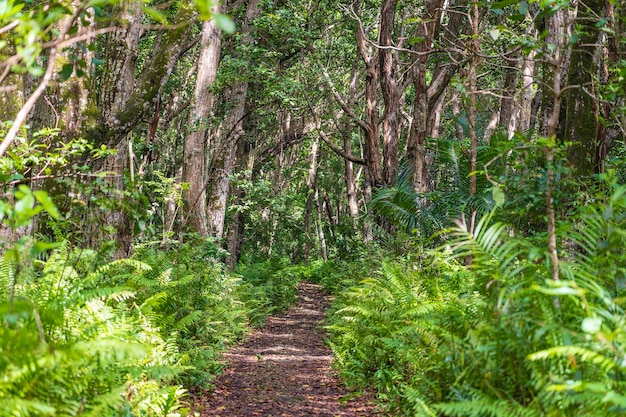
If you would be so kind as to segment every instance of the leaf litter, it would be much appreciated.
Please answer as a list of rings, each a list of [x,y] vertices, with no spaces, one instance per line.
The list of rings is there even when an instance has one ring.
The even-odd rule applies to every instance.
[[[194,394],[192,410],[202,417],[306,417],[362,417],[379,416],[370,398],[353,394],[341,383],[332,367],[332,353],[324,343],[325,334],[321,326],[325,317],[325,309],[329,306],[331,297],[323,292],[321,286],[306,281],[300,283],[298,290],[298,302],[282,315],[268,317],[265,326],[254,331],[241,345],[233,347],[223,355],[227,365],[223,373],[214,380],[215,389],[211,392]]]

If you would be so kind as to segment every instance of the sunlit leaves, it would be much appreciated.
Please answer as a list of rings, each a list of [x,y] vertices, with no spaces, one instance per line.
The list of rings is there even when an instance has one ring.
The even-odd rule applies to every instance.
[[[231,18],[223,14],[214,14],[212,17],[219,28],[223,31],[229,34],[233,34],[236,30],[236,26]]]

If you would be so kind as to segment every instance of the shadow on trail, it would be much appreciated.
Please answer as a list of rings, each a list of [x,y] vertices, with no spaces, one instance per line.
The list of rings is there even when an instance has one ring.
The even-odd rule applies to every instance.
[[[282,315],[269,317],[264,327],[253,332],[243,344],[229,350],[225,355],[228,365],[223,374],[215,379],[216,388],[212,395],[195,399],[194,410],[202,416],[223,417],[263,416],[268,417],[303,417],[308,416],[323,417],[352,416],[367,417],[377,415],[372,405],[362,398],[356,398],[341,404],[340,399],[350,393],[338,381],[335,371],[331,368],[332,356],[330,349],[323,343],[324,333],[319,327],[331,298],[324,294],[321,286],[303,281],[299,286],[298,303]]]

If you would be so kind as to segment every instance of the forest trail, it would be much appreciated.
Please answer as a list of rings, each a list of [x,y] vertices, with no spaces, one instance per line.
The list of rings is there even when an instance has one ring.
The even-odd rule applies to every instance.
[[[336,417],[340,416],[365,417],[377,415],[372,404],[361,398],[352,399],[344,403],[339,400],[350,393],[338,380],[331,366],[332,356],[330,349],[323,342],[324,334],[320,326],[324,316],[324,311],[330,303],[330,296],[323,294],[321,286],[306,282],[299,284],[298,302],[282,315],[268,317],[265,326],[254,331],[243,344],[232,348],[225,355],[228,365],[223,374],[215,379],[216,390],[210,395],[195,398],[193,410],[203,417],[239,417],[252,416],[275,417]]]

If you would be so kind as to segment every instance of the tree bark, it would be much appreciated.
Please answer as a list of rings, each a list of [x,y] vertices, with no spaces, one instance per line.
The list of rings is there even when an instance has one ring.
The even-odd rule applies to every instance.
[[[346,186],[348,209],[350,215],[354,220],[358,219],[359,213],[359,208],[357,196],[357,188],[355,180],[353,163],[349,160],[345,160],[345,166],[344,170]],[[344,142],[344,152],[350,155],[352,154],[351,139],[349,132],[345,132],[343,136]]]
[[[547,19],[549,38],[555,42],[553,50],[548,55],[544,70],[547,82],[546,86],[550,91],[550,95],[544,90],[544,123],[542,127],[545,131],[545,136],[551,140],[544,150],[546,158],[546,208],[548,243],[548,249],[550,260],[552,279],[559,280],[559,260],[556,235],[556,214],[554,204],[555,183],[556,179],[555,170],[555,153],[554,144],[557,138],[560,115],[562,95],[562,82],[566,57],[565,48],[566,43],[567,17],[566,11],[561,9]],[[551,112],[549,114],[545,113],[548,108]],[[547,101],[546,97],[550,97],[551,101]]]
[[[205,150],[208,146],[207,141],[208,122],[213,104],[213,94],[210,88],[215,81],[218,69],[222,38],[221,32],[213,20],[203,22],[202,30],[198,71],[195,83],[193,107],[190,113],[189,124],[192,130],[188,135],[185,142],[183,163],[182,182],[190,185],[184,194],[184,198],[187,215],[186,221],[190,229],[204,237],[209,236],[208,222],[206,208],[206,175]]]
[[[230,191],[230,179],[233,169],[238,141],[244,135],[243,123],[248,87],[248,80],[242,80],[235,83],[225,95],[225,101],[230,104],[222,129],[223,134],[213,151],[208,192],[209,200],[207,210],[210,234],[221,241],[223,235],[228,199]],[[249,0],[244,21],[241,28],[242,36],[241,44],[244,48],[252,45],[254,41],[250,32],[250,24],[259,14],[258,0]]]
[[[426,160],[426,138],[430,129],[428,124],[431,106],[431,99],[426,81],[426,64],[433,45],[434,38],[440,24],[440,11],[444,0],[426,0],[424,22],[419,27],[416,36],[420,40],[416,45],[416,50],[419,54],[415,59],[412,77],[415,91],[411,128],[409,134],[407,151],[409,160],[413,167],[413,187],[416,192],[424,192],[428,190],[428,168]],[[437,77],[432,79],[431,86],[440,81]],[[437,94],[437,98],[433,100],[433,104],[438,100],[440,92],[430,91]]]
[[[469,194],[472,196],[476,195],[477,189],[477,179],[476,175],[477,167],[477,156],[478,140],[476,122],[477,100],[476,94],[477,88],[477,70],[479,62],[480,46],[478,39],[479,33],[479,18],[478,4],[474,3],[472,7],[473,11],[469,16],[473,34],[471,43],[469,46],[472,55],[470,58],[468,75],[469,103],[467,111],[468,122],[470,141],[470,161]],[[473,220],[469,231],[473,234]],[[476,217],[472,212],[472,220]]]
[[[534,96],[532,87],[535,82],[535,61],[536,51],[532,50],[523,60],[522,73],[522,91],[520,97],[517,130],[527,135],[531,129],[531,122],[533,118],[532,113],[532,105]],[[515,130],[514,126],[509,125],[508,129],[509,137],[511,137]]]
[[[244,236],[246,217],[244,213],[239,210],[235,210],[231,215],[228,231],[227,248],[229,255],[226,262],[233,269],[239,261],[244,240]],[[254,161],[254,157],[252,152],[250,152],[250,147],[247,141],[242,140],[237,144],[236,159],[236,166],[242,170],[246,179],[251,180],[252,168]],[[240,187],[234,190],[232,197],[236,204],[241,204],[245,197],[245,193]]]
[[[503,88],[503,96],[500,102],[500,110],[498,122],[498,126],[506,127],[508,137],[512,138],[517,127],[518,117],[518,113],[515,107],[515,98],[517,87],[518,75],[519,71],[518,64],[516,59],[507,59],[505,61],[507,66],[506,71],[506,75]]]
[[[385,185],[391,185],[398,171],[398,141],[400,130],[399,118],[400,114],[400,99],[395,78],[395,69],[393,52],[391,48],[385,48],[393,46],[392,36],[397,0],[384,0],[381,8],[380,19],[380,28],[378,44],[382,46],[379,52],[380,80],[385,108],[383,118],[383,180]]]
[[[313,239],[311,235],[311,217],[313,210],[313,205],[315,201],[317,172],[318,164],[319,142],[319,137],[317,137],[313,140],[309,154],[309,168],[306,181],[307,189],[307,199],[305,207],[304,220],[305,241],[306,240],[304,251],[304,262],[309,263]]]
[[[378,86],[378,49],[370,52],[367,46],[365,29],[359,20],[358,22],[355,36],[356,38],[357,48],[361,56],[365,66],[366,71],[365,86],[365,97],[366,103],[365,118],[362,125],[365,135],[364,158],[372,186],[375,188],[383,185],[384,181],[381,167],[380,142],[378,122],[377,90]],[[355,13],[360,15],[360,1],[355,2]]]

